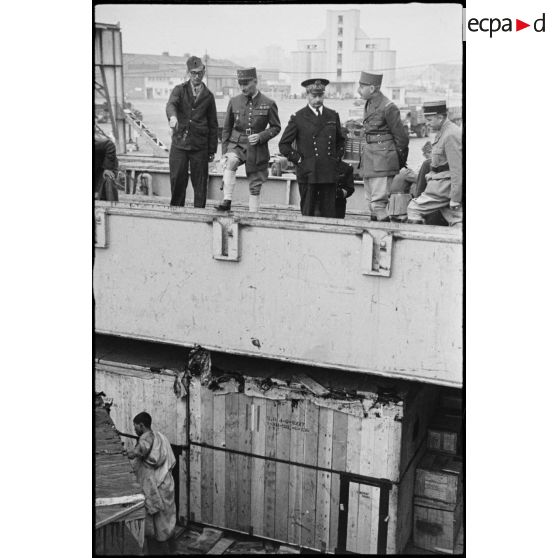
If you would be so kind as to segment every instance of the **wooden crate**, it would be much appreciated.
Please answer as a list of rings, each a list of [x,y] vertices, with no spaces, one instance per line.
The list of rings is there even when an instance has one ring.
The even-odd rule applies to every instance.
[[[456,414],[462,414],[462,395],[455,390],[449,390],[442,393],[440,399],[440,406],[441,408]]]
[[[422,497],[447,503],[454,504],[458,501],[462,488],[462,461],[453,456],[431,452],[427,452],[421,460],[416,472],[415,479],[415,496]]]
[[[414,517],[413,542],[418,547],[427,550],[453,554],[456,540],[460,530],[462,521],[462,498],[454,504],[449,504],[424,498],[415,497],[414,504]]]
[[[368,379],[359,386],[358,396],[344,400],[316,396],[296,381],[275,380],[274,385],[262,385],[262,378],[244,375],[241,383],[234,379],[221,383],[215,392],[201,384],[199,378],[191,377],[189,390],[190,478],[190,520],[280,541],[324,552],[344,551],[362,553],[397,553],[402,551],[412,531],[412,505],[414,473],[435,397],[435,390],[429,387],[412,389],[390,398],[380,398],[378,387]],[[322,376],[320,383],[327,386]]]
[[[436,451],[453,455],[461,455],[462,423],[462,417],[454,414],[443,413],[436,416],[432,424],[428,427],[427,442],[427,449],[430,451]]]

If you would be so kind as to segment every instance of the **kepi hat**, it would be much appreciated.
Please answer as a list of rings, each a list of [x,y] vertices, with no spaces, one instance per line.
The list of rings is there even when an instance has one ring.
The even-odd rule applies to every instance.
[[[301,83],[301,86],[306,88],[307,93],[320,94],[325,93],[325,87],[330,83],[329,80],[322,78],[312,78],[306,80]]]
[[[237,79],[240,83],[241,81],[246,82],[252,79],[257,79],[257,74],[255,66],[250,68],[240,69],[237,70]]]
[[[188,58],[187,63],[186,61],[188,71],[203,69],[205,67],[200,57],[194,56],[192,56]]]
[[[359,83],[366,85],[375,86],[380,87],[382,83],[383,78],[383,74],[374,74],[365,72],[361,72],[361,77],[360,75]]]
[[[443,114],[447,114],[446,101],[435,101],[431,102],[425,102],[423,105],[424,116],[429,116]]]

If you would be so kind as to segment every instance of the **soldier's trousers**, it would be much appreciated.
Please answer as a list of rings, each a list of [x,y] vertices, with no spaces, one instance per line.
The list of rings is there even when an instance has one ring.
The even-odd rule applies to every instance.
[[[439,210],[450,226],[462,223],[463,218],[463,214],[462,210],[454,210],[449,207],[449,198],[439,196],[434,193],[429,193],[425,191],[417,198],[411,200],[407,208],[407,218],[424,222],[425,217]]]
[[[318,209],[320,217],[325,217],[336,218],[336,183],[327,184],[299,183],[299,190],[301,199],[300,204],[302,215],[309,216],[314,216]]]
[[[188,183],[190,170],[191,178],[194,191],[194,207],[200,208],[204,208],[206,204],[208,176],[208,150],[197,150],[195,151],[178,149],[171,145],[169,157],[169,162],[171,186],[171,205],[176,206],[184,206],[186,198],[186,190]]]
[[[380,220],[388,218],[386,209],[388,203],[391,183],[393,180],[393,176],[389,177],[376,177],[364,178],[364,191],[366,200],[371,213]]]
[[[268,169],[265,168],[254,172],[246,172],[249,185],[249,191],[251,196],[259,196],[261,191],[262,184],[267,180],[269,173]],[[227,160],[225,170],[236,174],[238,167],[246,162],[246,151],[239,148],[226,152]],[[229,181],[225,176],[224,199],[228,199],[232,200],[232,195],[234,188],[234,177]]]

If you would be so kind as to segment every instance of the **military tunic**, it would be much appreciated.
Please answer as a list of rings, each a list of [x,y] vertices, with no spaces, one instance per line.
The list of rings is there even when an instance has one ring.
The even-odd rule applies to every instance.
[[[233,152],[246,164],[247,175],[259,171],[267,171],[270,158],[268,142],[280,132],[281,127],[276,102],[259,92],[251,99],[242,94],[232,98],[229,102],[223,127],[222,140],[222,153]],[[259,142],[255,145],[249,145],[248,138],[251,134],[259,134]]]
[[[361,160],[362,175],[364,178],[385,177],[395,176],[406,163],[409,140],[408,133],[401,120],[399,110],[396,105],[380,92],[376,92],[365,104],[363,124],[367,142]]]
[[[423,193],[417,198],[411,201],[407,210],[408,219],[421,220],[427,215],[441,209],[443,217],[452,225],[462,221],[462,211],[450,210],[449,205],[450,201],[458,204],[462,204],[462,133],[461,128],[447,118],[432,143],[432,153],[431,170],[426,176],[426,187]]]

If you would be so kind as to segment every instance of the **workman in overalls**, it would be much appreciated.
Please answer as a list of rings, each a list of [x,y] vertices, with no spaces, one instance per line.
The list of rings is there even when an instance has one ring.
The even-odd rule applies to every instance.
[[[407,223],[423,224],[426,216],[439,210],[450,226],[461,225],[463,219],[462,202],[462,129],[448,119],[446,101],[426,102],[423,107],[425,116],[431,129],[437,133],[432,143],[432,156],[430,172],[426,176],[426,187],[423,193],[409,203],[407,210]]]
[[[359,167],[363,176],[365,196],[371,213],[371,221],[388,221],[387,208],[391,183],[395,175],[405,166],[408,154],[409,139],[407,130],[401,121],[400,112],[397,106],[380,91],[383,75],[361,72],[358,92],[365,101],[363,123],[366,141]]]
[[[246,173],[249,183],[249,211],[254,212],[259,210],[261,187],[268,177],[269,173],[268,167],[270,158],[268,142],[280,132],[281,127],[277,107],[275,102],[258,91],[256,68],[237,70],[238,83],[243,93],[230,99],[227,109],[223,127],[222,140],[222,152],[226,160],[223,178],[224,199],[215,209],[222,211],[230,211],[231,203],[235,184],[237,168],[242,164],[246,164]]]

